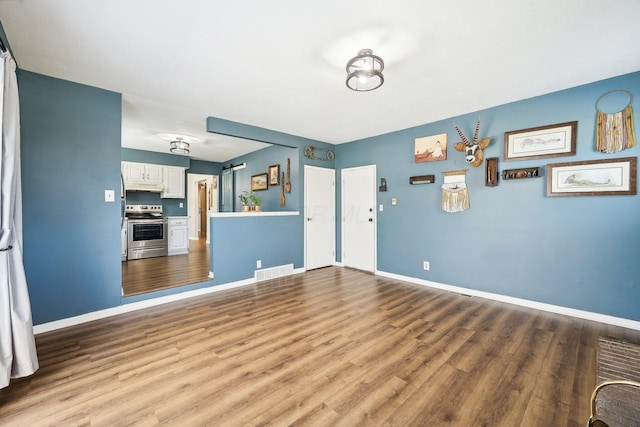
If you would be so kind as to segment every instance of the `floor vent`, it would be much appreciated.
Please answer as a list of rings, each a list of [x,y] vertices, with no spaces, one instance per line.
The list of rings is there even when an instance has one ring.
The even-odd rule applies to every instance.
[[[288,264],[286,265],[278,266],[259,270],[255,270],[255,278],[257,282],[268,280],[285,276],[292,275],[293,273],[293,264]]]

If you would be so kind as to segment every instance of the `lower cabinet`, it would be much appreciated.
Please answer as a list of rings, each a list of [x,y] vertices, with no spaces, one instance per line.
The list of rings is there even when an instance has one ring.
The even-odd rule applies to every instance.
[[[188,217],[174,217],[176,218],[168,217],[168,255],[187,254],[189,250],[188,219]]]

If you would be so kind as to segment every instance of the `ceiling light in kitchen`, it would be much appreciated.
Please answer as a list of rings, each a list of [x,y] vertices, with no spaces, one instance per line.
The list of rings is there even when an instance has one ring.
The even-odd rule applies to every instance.
[[[190,152],[189,148],[190,144],[184,141],[181,137],[177,137],[176,140],[170,142],[170,152],[177,154],[189,154]]]

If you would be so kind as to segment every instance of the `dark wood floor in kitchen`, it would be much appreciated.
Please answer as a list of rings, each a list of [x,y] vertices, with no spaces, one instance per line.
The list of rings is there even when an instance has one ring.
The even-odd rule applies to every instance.
[[[131,296],[205,281],[209,280],[208,275],[210,270],[209,248],[204,237],[197,240],[189,240],[189,253],[164,257],[149,258],[122,262],[122,287],[124,296]]]
[[[33,377],[14,381],[0,393],[0,425],[23,426],[62,425],[122,426],[126,425],[235,426],[287,425],[344,426],[584,426],[589,414],[589,399],[596,380],[596,352],[598,335],[640,343],[640,332],[417,286],[344,268],[331,267],[129,313],[36,336],[41,368]]]

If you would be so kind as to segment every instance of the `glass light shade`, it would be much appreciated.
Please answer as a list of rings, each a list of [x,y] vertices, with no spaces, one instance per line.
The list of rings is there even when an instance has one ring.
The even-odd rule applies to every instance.
[[[189,154],[190,152],[189,148],[190,144],[184,141],[180,140],[175,140],[177,141],[171,141],[170,144],[170,152],[180,154]]]
[[[346,67],[348,75],[346,81],[346,86],[355,91],[368,91],[373,90],[381,86],[384,82],[384,78],[382,71],[384,68],[384,61],[379,57],[373,54],[371,49],[363,49],[359,51],[357,56],[349,60]]]

